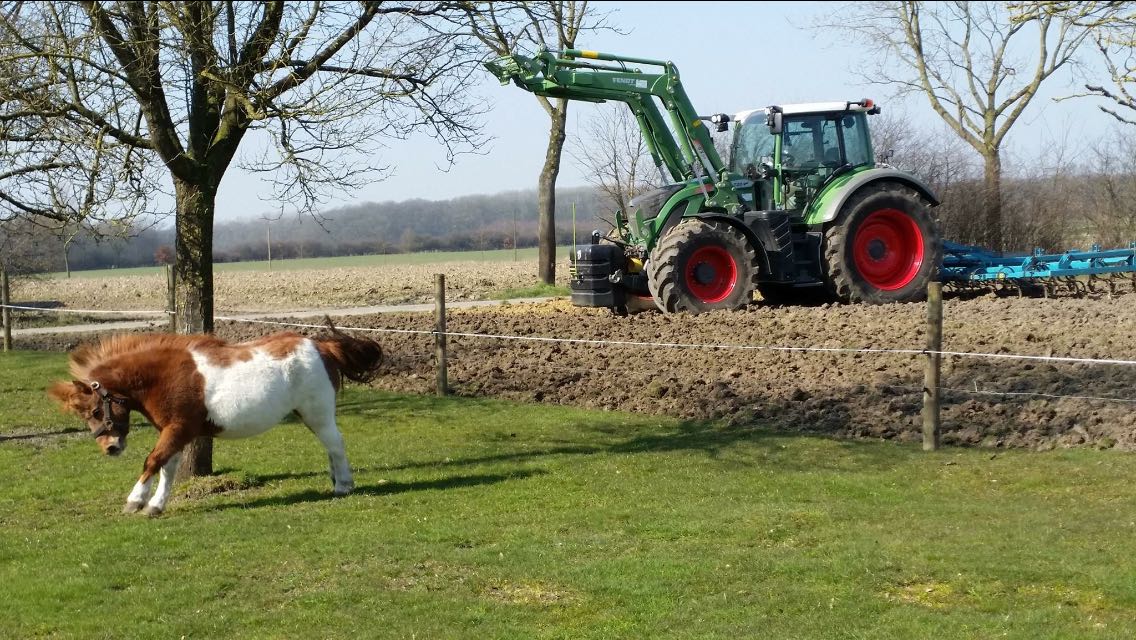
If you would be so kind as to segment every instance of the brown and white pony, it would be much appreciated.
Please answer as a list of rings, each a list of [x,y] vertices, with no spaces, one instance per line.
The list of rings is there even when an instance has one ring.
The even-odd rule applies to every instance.
[[[209,335],[131,334],[109,337],[96,344],[78,348],[70,357],[71,374],[76,380],[55,382],[47,391],[63,408],[85,418],[104,454],[118,456],[125,449],[131,411],[140,411],[159,432],[157,443],[145,461],[142,474],[127,499],[124,513],[161,514],[165,509],[183,448],[197,437],[240,438],[264,433],[294,411],[327,449],[335,496],[349,494],[354,485],[341,434],[336,423],[336,393],[344,378],[365,383],[374,377],[382,361],[382,348],[374,340],[357,338],[339,332],[329,322],[330,337],[310,338],[291,332],[276,333],[249,342],[231,344]],[[156,491],[150,493],[155,474],[160,476]]]

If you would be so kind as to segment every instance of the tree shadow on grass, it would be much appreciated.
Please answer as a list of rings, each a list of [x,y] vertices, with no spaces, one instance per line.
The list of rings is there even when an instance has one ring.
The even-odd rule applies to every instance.
[[[564,439],[544,447],[499,453],[410,462],[382,467],[387,471],[394,471],[444,467],[468,467],[501,463],[520,463],[552,458],[603,455],[649,455],[671,453],[700,453],[710,462],[752,466],[774,464],[786,471],[813,471],[819,468],[842,468],[864,466],[879,468],[899,466],[921,453],[914,447],[882,446],[877,442],[843,440],[827,435],[793,433],[777,429],[772,421],[750,422],[740,426],[730,426],[721,421],[680,421],[663,429],[647,427],[628,427],[621,434],[593,423],[565,421],[564,432],[581,434],[578,440]],[[813,455],[785,451],[801,438],[829,443],[840,452],[820,459]]]
[[[65,428],[53,431],[43,431],[27,433],[21,433],[9,435],[0,435],[0,443],[10,441],[31,440],[61,436],[67,436],[88,433],[88,429],[76,428]]]
[[[270,473],[257,473],[234,467],[225,467],[214,470],[214,476],[222,476],[226,474],[241,474],[245,481],[252,486],[261,487],[273,482],[287,480],[300,480],[312,478],[329,478],[329,471],[326,467],[316,470],[293,472],[289,471]],[[389,471],[393,467],[378,467],[374,466],[362,467],[351,466],[353,474]]]
[[[453,476],[431,480],[408,482],[387,482],[379,484],[356,486],[352,495],[363,495],[378,496],[398,494],[415,491],[444,490],[490,485],[510,480],[519,480],[546,474],[544,470],[523,470],[510,473]],[[328,501],[339,499],[329,491],[307,490],[286,495],[273,496],[247,501],[233,502],[205,507],[204,511],[216,511],[292,505],[303,503]]]

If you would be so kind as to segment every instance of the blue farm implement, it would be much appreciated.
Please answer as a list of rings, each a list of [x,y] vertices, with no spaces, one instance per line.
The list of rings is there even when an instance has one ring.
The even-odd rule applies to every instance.
[[[1136,242],[1126,249],[1103,250],[1095,244],[1090,251],[1069,251],[1058,254],[1045,254],[1040,249],[1031,254],[1002,255],[983,248],[944,241],[940,279],[950,287],[962,290],[995,288],[1027,293],[1040,293],[1047,296],[1065,293],[1080,295],[1091,293],[1116,293],[1118,286],[1122,285],[1136,292]]]

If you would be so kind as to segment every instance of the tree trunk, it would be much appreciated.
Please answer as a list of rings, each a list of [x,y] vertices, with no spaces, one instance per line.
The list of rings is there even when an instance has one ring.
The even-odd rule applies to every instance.
[[[551,285],[555,283],[555,252],[556,248],[555,225],[555,188],[560,166],[562,152],[566,136],[567,100],[560,99],[555,110],[550,115],[551,125],[546,157],[539,180],[538,229],[538,276],[543,283]]]
[[[1001,181],[1001,174],[1002,170],[999,151],[995,150],[991,153],[984,154],[984,198],[986,246],[996,251],[1002,251],[1004,247]]]
[[[12,323],[11,310],[8,305],[10,305],[10,289],[9,274],[6,267],[0,265],[0,305],[4,305],[0,310],[0,316],[3,328],[3,351],[8,352],[12,350],[12,339],[11,335]]]
[[[175,300],[179,334],[209,333],[213,332],[213,297],[212,234],[216,189],[206,184],[193,184],[175,179],[175,189],[177,213],[176,224]],[[178,471],[179,477],[212,475],[212,437],[203,437],[195,440],[186,447]]]

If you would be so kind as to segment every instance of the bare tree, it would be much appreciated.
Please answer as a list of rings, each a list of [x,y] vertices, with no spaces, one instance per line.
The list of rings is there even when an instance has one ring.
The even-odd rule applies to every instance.
[[[345,3],[262,1],[104,2],[89,0],[43,3],[0,0],[0,67],[12,83],[0,82],[0,100],[5,106],[6,138],[21,155],[20,178],[46,171],[79,171],[95,162],[97,180],[58,180],[77,192],[40,203],[26,192],[3,200],[26,214],[52,218],[60,201],[112,203],[102,209],[113,217],[115,190],[128,186],[127,201],[144,202],[161,188],[172,190],[176,206],[176,302],[180,331],[189,333],[213,330],[212,230],[217,191],[247,134],[256,131],[272,142],[267,153],[246,163],[253,170],[266,172],[274,182],[278,199],[310,212],[331,189],[356,187],[388,169],[372,159],[377,141],[422,131],[442,141],[451,154],[477,142],[479,105],[471,104],[465,89],[478,60],[472,39],[454,36],[450,28],[458,8],[447,2]],[[208,441],[196,443],[183,462],[183,471],[211,472]]]
[[[145,211],[147,193],[140,185],[130,167],[140,162],[140,151],[101,135],[100,131],[68,119],[56,106],[65,87],[60,84],[58,74],[47,59],[26,53],[26,44],[12,38],[12,33],[0,31],[0,227],[6,227],[17,237],[27,237],[31,225],[53,231],[62,239],[64,269],[70,274],[67,250],[78,235],[133,228],[135,222]],[[11,23],[18,17],[12,5],[0,4],[0,19]],[[36,233],[42,239],[51,235]]]
[[[534,2],[486,2],[467,3],[469,22],[478,38],[497,55],[515,54],[519,45],[534,45],[559,50],[575,48],[579,34],[612,28],[607,25],[608,14],[596,11],[587,1],[565,0],[547,0]],[[562,97],[552,100],[543,96],[535,96],[550,118],[549,138],[545,159],[538,181],[538,276],[543,283],[555,284],[555,196],[555,188],[566,138],[568,100]]]
[[[986,243],[997,250],[1003,247],[1002,192],[1002,149],[1005,138],[1045,81],[1071,61],[1090,31],[1069,19],[1051,14],[1039,14],[1034,20],[1014,21],[1004,3],[955,1],[930,3],[904,0],[853,4],[837,21],[819,26],[842,31],[864,42],[877,61],[863,76],[870,82],[895,87],[901,93],[924,94],[937,115],[983,158]]]
[[[1021,22],[1035,20],[1045,16],[1057,16],[1089,29],[1104,66],[1113,85],[1112,90],[1099,84],[1085,84],[1088,93],[1076,97],[1093,96],[1105,99],[1106,103],[1098,107],[1124,124],[1136,125],[1136,90],[1133,86],[1136,81],[1136,58],[1133,53],[1136,48],[1136,6],[1131,2],[1112,0],[1087,0],[1078,1],[1056,0],[1035,0],[1011,5],[1015,12],[1014,19]]]
[[[570,148],[569,153],[584,171],[586,180],[604,194],[612,212],[629,210],[629,201],[641,193],[662,186],[663,180],[659,168],[655,166],[640,129],[630,110],[623,108],[600,108],[584,128],[582,140]],[[614,218],[597,214],[602,221],[614,227]]]

